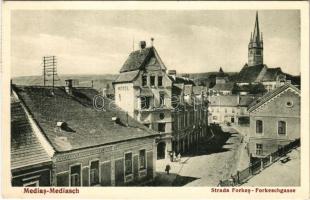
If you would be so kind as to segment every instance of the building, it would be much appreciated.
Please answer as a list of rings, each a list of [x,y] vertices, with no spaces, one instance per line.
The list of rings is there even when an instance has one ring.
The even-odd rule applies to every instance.
[[[263,84],[266,90],[270,91],[288,82],[292,83],[294,85],[299,85],[300,81],[298,77],[293,76],[286,73],[282,72],[281,68],[269,68],[263,61],[263,37],[260,31],[258,17],[258,13],[256,13],[256,18],[255,23],[254,30],[253,34],[251,33],[250,41],[248,47],[248,63],[244,65],[244,66],[239,73],[235,82],[240,86],[252,84],[256,84],[260,83]]]
[[[140,41],[140,49],[131,53],[121,68],[119,77],[113,82],[115,90],[115,101],[116,105],[123,109],[131,116],[147,127],[160,133],[160,138],[158,139],[157,154],[158,158],[165,158],[172,149],[171,139],[172,137],[172,123],[171,110],[173,109],[171,105],[171,92],[172,82],[166,72],[166,68],[154,46],[146,47],[146,41]]]
[[[209,94],[210,96],[217,95],[231,95],[234,87],[234,82],[231,82],[229,79],[229,77],[227,73],[226,75],[221,67],[219,71],[215,76],[215,83],[213,87],[209,89]]]
[[[170,152],[187,152],[195,139],[197,141],[198,135],[202,134],[202,126],[195,126],[194,119],[194,108],[193,104],[198,102],[194,97],[200,98],[200,101],[204,100],[204,93],[197,88],[192,80],[186,74],[181,77],[176,77],[176,70],[171,70],[167,74],[167,69],[153,45],[146,47],[146,41],[141,41],[139,50],[131,52],[128,58],[125,62],[120,71],[120,75],[113,83],[115,90],[115,101],[117,105],[127,112],[131,116],[147,127],[160,133],[160,137],[157,141],[157,158],[167,158]],[[204,129],[206,129],[208,119],[205,117],[200,119],[204,125]],[[181,128],[184,133],[179,132]],[[197,94],[193,94],[194,89]]]
[[[186,77],[176,77],[176,71],[174,70],[169,71],[169,76],[173,82],[172,91],[172,105],[174,109],[172,112],[173,125],[172,140],[173,147],[173,151],[177,153],[185,154],[194,152],[196,150],[199,143],[210,137],[210,134],[208,130],[208,121],[207,98],[207,91],[206,87],[200,86],[195,86],[194,82]]]
[[[286,84],[267,93],[259,99],[254,101],[249,107],[250,123],[249,151],[253,157],[262,157],[278,150],[282,146],[300,137],[300,90],[291,84],[287,82]]]
[[[52,162],[51,157],[39,141],[37,134],[33,128],[31,127],[31,123],[28,118],[22,106],[20,101],[13,96],[11,96],[11,176],[11,180],[12,186],[51,186],[51,180]]]
[[[255,97],[251,95],[222,95],[220,96],[210,96],[209,99],[209,112],[210,110],[209,121],[211,123],[216,123],[221,124],[226,123],[238,125],[244,124],[248,124],[249,122],[249,114],[247,108],[254,99]]]
[[[72,87],[72,81],[68,79],[66,87],[28,86],[13,86],[13,96],[20,101],[22,108],[31,124],[32,129],[37,133],[39,141],[42,145],[52,161],[52,165],[50,181],[52,186],[107,186],[138,185],[153,179],[155,175],[155,170],[156,150],[155,139],[159,134],[147,128],[139,123],[115,105],[107,98],[98,95],[97,91],[91,88],[80,88]]]

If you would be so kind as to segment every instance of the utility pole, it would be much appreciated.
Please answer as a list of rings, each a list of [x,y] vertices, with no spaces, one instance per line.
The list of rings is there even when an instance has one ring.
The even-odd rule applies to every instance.
[[[57,69],[56,63],[57,64],[56,60],[56,56],[44,56],[43,59],[43,81],[44,86],[47,86],[47,82],[50,81],[52,81],[52,88],[54,93],[54,91],[55,81],[59,81],[60,79],[57,77],[56,79],[55,76],[57,76]],[[49,79],[52,75],[52,79],[51,80]]]

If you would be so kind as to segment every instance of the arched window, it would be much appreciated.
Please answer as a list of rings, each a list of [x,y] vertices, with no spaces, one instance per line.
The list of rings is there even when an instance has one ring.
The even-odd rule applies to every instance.
[[[278,134],[281,135],[286,135],[286,122],[284,121],[278,121]]]
[[[261,120],[256,120],[256,133],[261,134],[263,133],[263,121]]]

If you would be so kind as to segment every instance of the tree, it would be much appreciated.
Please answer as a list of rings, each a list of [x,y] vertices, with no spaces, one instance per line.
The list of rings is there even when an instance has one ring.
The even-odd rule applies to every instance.
[[[259,84],[250,84],[250,86],[249,93],[252,94],[263,94],[267,92],[267,91],[262,83],[257,83]]]

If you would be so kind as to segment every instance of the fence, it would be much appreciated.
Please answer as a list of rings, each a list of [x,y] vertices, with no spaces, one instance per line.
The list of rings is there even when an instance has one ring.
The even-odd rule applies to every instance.
[[[250,163],[249,167],[241,171],[237,171],[237,173],[236,174],[231,176],[231,178],[223,181],[223,180],[220,181],[219,186],[230,186],[239,185],[243,183],[247,180],[252,176],[259,173],[261,171],[265,168],[277,161],[291,151],[291,150],[300,146],[300,139],[297,139],[292,142],[288,144],[283,146],[283,147],[278,149],[277,151],[270,154],[263,158],[254,161]]]

